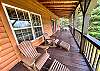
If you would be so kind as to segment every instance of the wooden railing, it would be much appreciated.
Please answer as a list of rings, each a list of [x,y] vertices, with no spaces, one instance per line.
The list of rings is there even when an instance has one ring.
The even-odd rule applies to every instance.
[[[76,41],[77,45],[80,47],[80,51],[83,55],[85,57],[86,61],[89,66],[91,70],[91,71],[100,71],[100,41],[94,38],[89,35],[84,35],[79,31],[77,29],[72,29],[72,28],[70,28],[70,31],[72,32],[71,30],[74,30],[72,34],[73,34],[73,37],[75,38],[75,41]],[[81,38],[82,38],[82,44],[80,45],[81,42]],[[71,26],[70,26],[71,27]],[[82,37],[81,36],[82,36]]]

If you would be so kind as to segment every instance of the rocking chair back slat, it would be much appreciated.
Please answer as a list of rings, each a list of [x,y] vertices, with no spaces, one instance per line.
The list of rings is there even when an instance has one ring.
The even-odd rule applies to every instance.
[[[38,52],[37,52],[35,47],[34,49],[30,41],[24,41],[20,43],[19,48],[22,53],[27,57],[31,58],[35,58],[37,56]]]

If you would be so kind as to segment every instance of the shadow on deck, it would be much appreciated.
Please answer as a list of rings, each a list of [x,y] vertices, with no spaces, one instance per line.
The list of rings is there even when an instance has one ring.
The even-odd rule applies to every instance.
[[[59,36],[58,35],[60,36],[58,37],[59,39],[64,41],[70,44],[71,46],[71,48],[69,52],[67,52],[67,51],[63,49],[58,47],[54,48],[53,47],[48,49],[48,51],[50,54],[51,60],[47,60],[47,61],[44,66],[45,67],[49,68],[51,65],[54,59],[56,59],[60,62],[67,66],[70,70],[71,71],[90,71],[83,57],[79,52],[79,49],[75,42],[73,37],[69,31],[61,31],[63,32],[59,32],[55,35]],[[18,71],[22,71],[26,70],[24,71],[30,71],[24,68],[22,67],[24,66],[21,66],[19,63],[18,67],[17,67],[18,69],[19,67]],[[45,69],[43,67],[41,71],[48,71]],[[16,69],[17,70],[14,69],[10,70],[12,71],[16,71],[18,70]],[[24,69],[22,69],[20,70],[20,67],[21,69],[22,68]]]

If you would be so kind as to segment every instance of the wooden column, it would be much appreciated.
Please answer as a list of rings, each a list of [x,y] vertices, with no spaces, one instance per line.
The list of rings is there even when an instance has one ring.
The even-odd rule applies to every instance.
[[[80,3],[81,9],[82,9],[83,17],[82,32],[81,37],[80,49],[80,53],[83,53],[83,49],[85,42],[85,38],[84,40],[83,35],[87,30],[85,30],[85,31],[84,33],[84,29],[87,29],[87,27],[86,22],[88,25],[89,18],[90,17],[86,16],[86,13],[89,6],[91,0],[82,0],[84,1]]]
[[[80,6],[81,4],[81,8],[83,13],[83,19],[82,30],[81,41],[80,45],[82,46],[80,46],[81,50],[80,52],[82,53],[83,49],[82,49],[84,46],[85,40],[83,38],[83,34],[86,35],[88,31],[89,24],[90,14],[93,9],[93,7],[94,9],[97,4],[97,0],[84,0],[84,1],[83,5],[81,2]]]

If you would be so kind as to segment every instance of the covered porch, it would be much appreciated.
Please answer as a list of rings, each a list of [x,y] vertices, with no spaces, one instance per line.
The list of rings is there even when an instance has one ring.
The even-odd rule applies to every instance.
[[[0,71],[34,71],[33,68],[30,67],[32,66],[28,66],[32,69],[30,69],[26,66],[24,64],[23,60],[23,56],[27,58],[29,54],[24,54],[20,51],[19,46],[22,42],[26,41],[30,41],[32,46],[32,49],[34,49],[38,46],[47,46],[49,48],[45,48],[45,52],[51,55],[50,56],[50,58],[48,54],[48,58],[47,61],[45,61],[43,66],[42,67],[39,71],[50,71],[50,69],[55,59],[61,63],[62,70],[64,71],[63,67],[64,68],[68,68],[69,70],[70,71],[100,71],[100,41],[93,37],[88,34],[88,30],[90,17],[90,12],[96,7],[100,5],[97,4],[97,0],[46,0],[48,1],[42,0],[1,0],[0,3]],[[50,47],[46,45],[45,45],[45,41],[44,34],[47,33],[52,40],[53,38],[51,37],[54,37],[70,45],[70,47],[69,51],[67,51],[62,47],[61,47],[58,45],[55,46],[57,47]],[[67,18],[69,21],[67,28],[68,29],[63,29],[63,27],[61,25],[60,18]],[[59,65],[56,65],[55,69],[51,71],[61,71]],[[31,50],[25,50],[27,53],[31,53]],[[32,62],[32,63],[34,66],[36,61],[35,60]],[[44,56],[44,60],[42,58],[42,61],[44,61],[46,59]],[[32,55],[34,58],[35,59],[34,55],[36,54]],[[39,58],[40,57],[37,57],[37,61]],[[37,68],[36,68],[36,71],[39,69]],[[41,65],[43,62],[42,62],[42,63],[39,64]],[[27,49],[29,48],[27,47],[26,47]],[[81,22],[80,20],[81,18]]]

